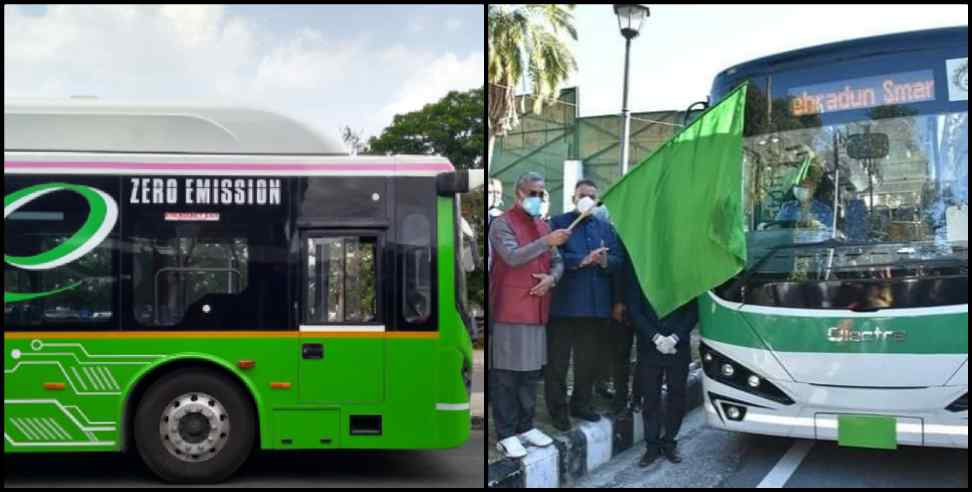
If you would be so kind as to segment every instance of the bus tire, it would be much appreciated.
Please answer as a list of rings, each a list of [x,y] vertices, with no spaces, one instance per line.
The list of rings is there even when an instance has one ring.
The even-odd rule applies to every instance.
[[[210,483],[223,481],[239,469],[253,451],[256,434],[256,418],[251,404],[238,383],[227,376],[211,370],[189,368],[177,370],[153,383],[138,404],[134,420],[134,436],[136,447],[143,461],[150,470],[165,481],[177,483]],[[177,444],[207,446],[215,434],[219,449],[214,446],[208,449],[212,456],[205,453],[183,453]],[[178,437],[170,440],[166,423],[171,420],[178,423]],[[180,407],[187,413],[179,417],[179,401],[190,401]],[[215,416],[220,422],[213,426],[209,424],[213,419],[203,415]],[[206,406],[216,411],[202,409],[204,400]],[[212,397],[199,399],[199,395],[207,395]],[[220,430],[228,431],[220,437]]]

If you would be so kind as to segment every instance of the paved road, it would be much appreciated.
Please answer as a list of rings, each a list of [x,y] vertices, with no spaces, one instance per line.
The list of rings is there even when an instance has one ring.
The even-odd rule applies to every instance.
[[[483,488],[485,481],[484,437],[482,432],[473,432],[471,439],[459,450],[387,452],[382,453],[346,452],[320,453],[262,453],[255,455],[233,479],[221,485],[227,487],[469,487]],[[51,455],[21,455],[4,457],[5,487],[151,487],[164,486],[146,471],[136,456],[113,454],[63,456]]]
[[[477,367],[473,374],[472,387],[472,391],[478,393],[484,392],[484,375],[483,370]]]
[[[484,392],[485,355],[483,351],[479,350],[474,352],[473,392]]]
[[[643,450],[639,447],[626,452],[575,486],[580,487],[718,487],[751,488],[755,487],[818,488],[828,487],[877,488],[904,487],[910,488],[951,487],[968,488],[968,451],[962,450],[905,447],[895,451],[884,451],[842,448],[831,442],[817,442],[729,433],[705,428],[701,407],[687,416],[680,441],[684,462],[678,466],[661,460],[647,469],[638,468],[637,464]]]

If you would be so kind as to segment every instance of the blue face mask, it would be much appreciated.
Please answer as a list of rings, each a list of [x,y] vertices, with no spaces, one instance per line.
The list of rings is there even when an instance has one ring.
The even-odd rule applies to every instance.
[[[538,197],[529,197],[524,199],[522,205],[523,209],[530,215],[534,217],[540,216],[541,212],[541,199]]]

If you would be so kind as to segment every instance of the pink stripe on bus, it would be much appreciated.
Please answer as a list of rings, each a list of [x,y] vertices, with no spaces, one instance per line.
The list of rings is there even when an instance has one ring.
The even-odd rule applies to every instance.
[[[5,168],[22,168],[26,169],[61,168],[116,169],[159,170],[193,170],[264,171],[310,171],[314,170],[333,171],[388,171],[392,172],[401,170],[408,171],[451,171],[455,169],[449,164],[439,163],[415,163],[387,164],[365,163],[306,164],[212,163],[187,163],[183,162],[171,163],[104,162],[45,162],[16,161],[3,163]]]

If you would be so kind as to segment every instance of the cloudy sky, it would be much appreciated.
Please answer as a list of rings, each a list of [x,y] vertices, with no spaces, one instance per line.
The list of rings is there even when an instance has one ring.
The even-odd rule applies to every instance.
[[[639,37],[632,42],[630,108],[635,111],[684,110],[694,101],[704,100],[717,73],[738,63],[783,51],[843,40],[894,32],[964,25],[968,24],[968,5],[650,5],[650,15]],[[624,55],[624,40],[618,30],[617,19],[610,4],[577,6],[575,18],[580,40],[574,47],[580,70],[568,84],[580,86],[580,112],[582,116],[620,113]]]
[[[337,127],[347,124],[371,137],[390,123],[394,114],[416,110],[453,90],[466,90],[484,85],[484,6],[464,6],[94,6],[4,6],[4,97],[65,97],[75,95],[94,95],[103,100],[161,102],[185,100],[249,105],[276,110],[309,123],[323,133],[337,137]]]

